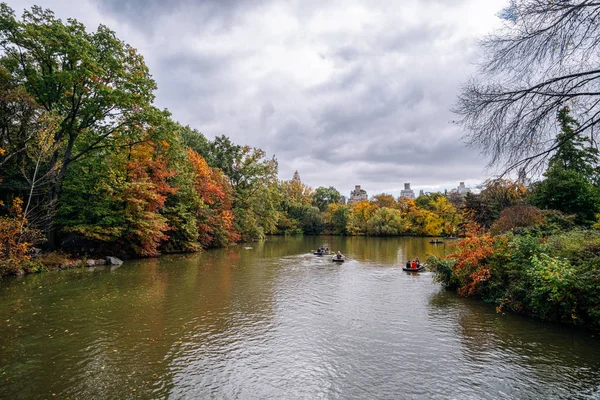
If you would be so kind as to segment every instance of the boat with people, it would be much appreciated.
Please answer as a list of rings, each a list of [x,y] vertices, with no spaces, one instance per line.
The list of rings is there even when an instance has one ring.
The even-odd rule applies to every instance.
[[[423,264],[416,268],[410,268],[402,267],[403,271],[410,272],[419,272],[425,270],[426,266],[426,264]]]
[[[334,256],[333,255],[332,261],[335,262],[344,262],[345,260],[345,256],[339,251],[338,250]]]
[[[425,269],[426,263],[421,263],[418,258],[413,259],[415,260],[408,260],[406,264],[402,269],[405,271],[410,272],[417,272],[421,271]]]
[[[319,256],[328,255],[330,254],[330,250],[328,247],[322,246],[315,251],[313,251],[313,254]]]
[[[441,244],[445,242],[443,240],[435,239],[428,242],[431,244]]]

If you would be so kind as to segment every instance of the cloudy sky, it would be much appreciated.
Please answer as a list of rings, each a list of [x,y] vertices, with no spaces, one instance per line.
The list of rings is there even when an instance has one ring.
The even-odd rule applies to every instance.
[[[171,111],[175,119],[198,129],[210,138],[224,133],[236,142],[262,148],[279,159],[280,179],[290,179],[297,168],[305,183],[314,187],[333,185],[345,195],[358,183],[371,195],[383,192],[398,194],[405,181],[415,189],[435,190],[455,187],[461,180],[473,186],[491,174],[477,150],[466,148],[461,139],[461,129],[451,122],[455,117],[450,111],[461,83],[473,72],[478,50],[476,40],[499,24],[496,14],[507,4],[506,0],[182,0],[8,0],[8,4],[19,13],[34,4],[51,9],[61,18],[74,17],[93,30],[101,23],[116,31],[119,37],[141,51],[158,85],[156,105]]]

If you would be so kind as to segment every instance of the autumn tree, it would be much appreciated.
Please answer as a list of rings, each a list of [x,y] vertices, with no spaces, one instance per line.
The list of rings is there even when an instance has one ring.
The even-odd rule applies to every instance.
[[[437,199],[444,196],[444,194],[439,192],[435,192],[433,193],[429,193],[422,195],[421,195],[415,199],[415,204],[420,208],[428,210],[433,210],[433,207],[432,203]]]
[[[496,235],[519,228],[530,227],[540,225],[544,222],[544,217],[542,211],[535,207],[530,205],[526,205],[517,205],[506,209],[502,211],[498,219],[491,225],[490,232],[495,235]]]
[[[196,191],[202,201],[203,206],[198,208],[197,215],[199,234],[199,240],[203,247],[219,247],[237,241],[240,237],[234,226],[234,216],[231,209],[232,197],[233,193],[227,178],[220,170],[209,167],[206,161],[200,155],[190,148],[188,148],[188,157],[193,167],[195,175],[194,183]]]
[[[125,205],[124,215],[126,224],[125,225],[124,238],[137,256],[155,256],[159,254],[159,248],[162,242],[169,238],[166,233],[170,228],[165,217],[160,214],[168,195],[174,193],[177,189],[170,186],[168,179],[176,173],[167,168],[168,161],[164,155],[164,151],[161,147],[169,146],[167,142],[157,143],[148,142],[132,147],[129,153],[129,160],[126,165],[127,179],[120,196]]]
[[[263,150],[246,146],[237,145],[225,136],[219,136],[209,143],[206,159],[208,165],[219,168],[227,177],[234,192],[232,206],[236,228],[244,240],[248,240],[260,238],[267,234],[276,232],[279,215],[278,207],[281,199],[281,193],[278,189],[278,182],[277,178],[278,164],[274,157],[269,158]]]
[[[435,212],[425,209],[416,207],[407,213],[405,218],[407,219],[408,232],[415,235],[438,236],[442,234],[444,226],[444,222]]]
[[[452,268],[454,274],[460,283],[458,290],[459,294],[467,296],[475,295],[480,291],[481,287],[491,276],[491,266],[489,262],[490,257],[494,254],[494,242],[490,234],[484,232],[477,224],[470,223],[466,231],[466,237],[457,244],[457,251],[446,258],[457,260]]]
[[[123,127],[142,123],[144,112],[153,100],[153,91],[156,87],[142,58],[137,51],[117,38],[114,32],[101,25],[96,32],[89,33],[82,24],[70,18],[66,23],[55,17],[52,11],[36,7],[23,13],[21,20],[17,19],[12,9],[3,2],[0,6],[0,45],[5,56],[0,61],[15,82],[23,87],[42,109],[57,115],[60,121],[52,139],[56,145],[47,167],[52,182],[48,189],[49,202],[48,211],[51,215],[58,209],[62,192],[62,185],[70,165],[95,150],[105,147],[111,142],[127,139],[123,133]],[[51,226],[46,228],[51,244],[55,244],[55,230]]]
[[[444,234],[450,236],[456,234],[458,225],[463,221],[458,211],[450,201],[448,201],[446,197],[439,197],[432,201],[433,212],[441,219],[442,223],[442,230]]]
[[[379,207],[395,208],[397,204],[396,201],[392,195],[383,193],[381,194],[376,195],[370,200],[374,203]]]
[[[54,171],[48,170],[47,165],[56,149],[52,137],[57,126],[57,118],[52,114],[43,110],[27,92],[23,87],[17,85],[6,69],[0,66],[0,165],[2,172],[0,179],[0,198],[9,203],[16,197],[24,199],[23,212],[23,219],[28,221],[29,226],[42,228],[48,225],[47,214],[44,207],[47,203],[48,185],[50,181],[49,177]]]
[[[484,184],[484,188],[481,193],[482,197],[484,197],[490,206],[493,219],[496,219],[503,210],[514,205],[523,203],[526,199],[527,193],[527,188],[521,183],[517,181],[513,181],[506,179],[493,179],[488,181]]]
[[[84,239],[88,243],[100,243],[93,248],[101,249],[111,242],[114,252],[141,256],[153,256],[159,254],[161,245],[169,238],[167,233],[172,229],[167,218],[162,212],[168,197],[176,194],[179,189],[171,184],[178,171],[169,166],[169,153],[171,145],[168,140],[170,132],[157,126],[140,134],[141,142],[130,139],[130,146],[115,146],[99,150],[71,165],[68,171],[64,184],[64,201],[59,209],[57,224],[67,236],[68,241],[73,240],[72,234]]]
[[[351,216],[350,221],[348,228],[349,234],[366,234],[367,230],[367,224],[368,220],[372,217],[375,211],[378,207],[374,204],[368,201],[364,200],[363,201],[353,202],[350,206],[350,212]]]

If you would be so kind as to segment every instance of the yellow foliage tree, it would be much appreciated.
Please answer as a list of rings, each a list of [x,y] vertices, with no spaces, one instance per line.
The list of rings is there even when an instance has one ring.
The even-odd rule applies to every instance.
[[[377,205],[368,201],[364,200],[359,202],[352,203],[350,207],[351,219],[350,217],[349,232],[351,234],[365,234],[367,229],[367,223],[369,219],[373,216],[374,212],[378,209]]]

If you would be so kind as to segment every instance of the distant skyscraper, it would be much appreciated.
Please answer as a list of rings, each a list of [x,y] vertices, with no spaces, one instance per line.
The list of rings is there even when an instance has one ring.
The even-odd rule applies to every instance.
[[[464,195],[465,195],[471,191],[471,189],[466,187],[464,182],[460,182],[458,187],[457,190],[459,194]]]
[[[355,185],[355,190],[351,191],[350,196],[348,200],[348,203],[356,202],[366,200],[368,200],[368,196],[366,191],[363,188],[362,190],[360,185]]]
[[[300,176],[299,174],[297,170],[296,170],[293,175],[292,182],[302,183],[301,182]]]
[[[410,188],[410,183],[404,183],[404,188],[401,192],[400,196],[412,199],[416,198],[415,197],[414,191]]]
[[[450,195],[460,195],[461,197],[465,197],[467,194],[471,192],[471,189],[467,187],[466,187],[464,182],[459,182],[459,186],[457,188],[453,189],[450,191]]]

